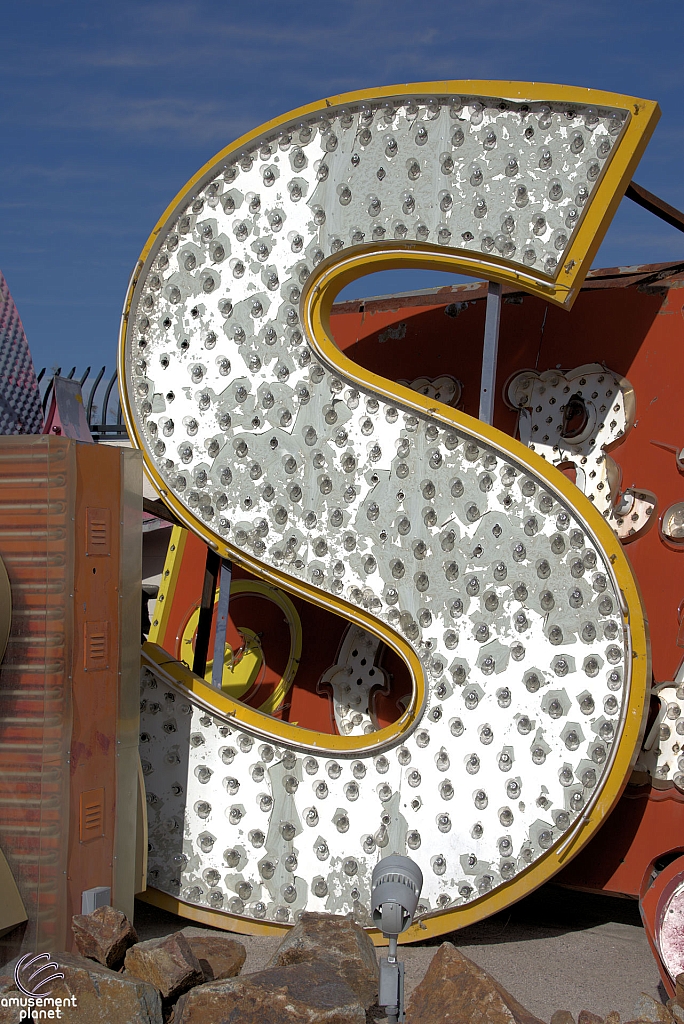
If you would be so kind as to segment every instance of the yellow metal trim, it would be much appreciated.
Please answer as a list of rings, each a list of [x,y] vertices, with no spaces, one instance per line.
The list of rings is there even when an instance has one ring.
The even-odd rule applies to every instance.
[[[330,311],[335,294],[350,280],[376,270],[413,266],[475,274],[520,287],[559,305],[570,307],[660,114],[656,103],[617,94],[560,86],[525,83],[444,81],[353,92],[308,105],[257,128],[229,146],[206,164],[170,204],[148,240],[130,284],[122,321],[119,351],[119,377],[122,407],[131,439],[141,448],[125,385],[125,354],[129,311],[138,278],[152,247],[169,218],[219,162],[268,131],[331,106],[396,95],[453,93],[610,106],[629,110],[630,116],[555,282],[510,267],[498,259],[446,253],[431,246],[405,245],[360,246],[322,262],[302,296],[302,320],[315,350],[335,369],[390,399],[464,431],[521,462],[575,509],[607,556],[624,601],[623,618],[630,628],[632,661],[626,715],[612,763],[602,783],[600,794],[567,839],[535,862],[526,872],[465,907],[427,917],[403,934],[402,942],[418,941],[481,920],[541,885],[574,856],[599,827],[619,798],[629,776],[645,721],[650,670],[647,630],[636,582],[617,538],[594,507],[566,477],[520,443],[481,422],[360,369],[336,349],[329,332]],[[245,728],[301,749],[329,750],[339,756],[375,751],[391,744],[417,722],[425,695],[421,666],[411,646],[363,611],[266,566],[217,538],[167,491],[155,468],[149,467],[162,497],[184,523],[201,535],[212,547],[263,578],[361,625],[381,638],[407,661],[414,683],[410,707],[393,726],[363,737],[331,737],[269,718],[219,695],[151,642],[144,648],[149,657],[199,699],[238,719]],[[274,934],[275,926],[230,917],[231,929],[256,934]],[[225,915],[182,904],[182,914],[213,923]],[[383,944],[376,932],[373,941]]]
[[[196,923],[240,934],[274,936],[284,938],[292,926],[274,924],[236,917],[224,912],[186,903],[162,891],[150,887],[135,896],[139,900]]]
[[[259,711],[265,714],[272,714],[281,704],[292,685],[301,659],[303,637],[301,621],[295,606],[287,595],[280,589],[258,581],[244,581],[236,581],[236,592],[246,592],[259,593],[273,601],[282,609],[288,622],[290,633],[290,649],[287,666],[281,679],[271,696],[259,707]]]
[[[630,112],[627,122],[590,201],[589,207],[577,229],[563,266],[558,268],[556,282],[532,272],[528,274],[491,255],[467,253],[462,271],[517,285],[558,304],[570,306],[574,300],[615,211],[660,117],[660,110],[656,102],[612,92],[546,83],[480,80],[444,80],[361,90],[331,96],[293,110],[255,128],[221,150],[201,167],[169,204],[155,226],[142,252],[131,279],[122,317],[121,340],[125,339],[129,311],[134,289],[145,261],[158,236],[170,218],[220,162],[269,131],[276,131],[288,122],[294,123],[329,107],[403,95],[473,95],[506,99],[518,102],[539,101],[587,104],[597,107],[615,107]],[[122,391],[124,346],[119,347],[119,387]],[[382,243],[372,243],[365,247],[366,252],[376,251]],[[415,246],[417,250],[441,252],[431,246]],[[434,270],[441,268],[430,262]]]
[[[627,718],[617,744],[617,751],[608,774],[603,778],[600,796],[567,841],[548,853],[511,882],[465,907],[431,916],[412,926],[401,938],[402,942],[420,941],[448,930],[446,922],[451,920],[454,928],[474,923],[517,900],[545,882],[580,850],[609,814],[623,791],[636,758],[646,721],[651,670],[647,624],[637,583],[619,540],[595,507],[567,477],[517,440],[478,420],[393,382],[391,386],[382,378],[360,367],[338,350],[330,334],[330,312],[334,296],[340,286],[338,275],[353,274],[355,269],[326,261],[302,298],[303,323],[318,355],[363,388],[370,388],[389,399],[409,406],[490,445],[519,460],[569,503],[581,517],[608,558],[624,603],[623,620],[630,630],[632,663]],[[351,253],[348,262],[364,261],[363,255]]]
[[[155,604],[153,618],[148,636],[149,642],[158,643],[160,637],[165,634],[172,604],[187,538],[187,530],[174,525],[170,538],[162,574],[162,579]]]
[[[361,370],[335,348],[329,333],[329,315],[335,292],[363,273],[395,266],[447,266],[453,272],[475,272],[471,259],[434,250],[432,246],[399,249],[394,243],[389,251],[372,251],[362,245],[323,262],[302,296],[302,320],[309,328],[309,340],[331,365],[365,386],[372,386],[393,402],[399,397],[404,405],[426,412],[448,424],[465,429],[515,458],[548,481],[549,486],[577,508],[587,521],[594,524],[605,549],[618,541],[593,507],[563,475],[511,437],[407,389]],[[589,212],[597,208],[598,197],[608,195],[608,182],[616,193],[626,184],[635,163],[655,125],[659,112],[655,103],[606,92],[533,83],[462,81],[429,83],[353,92],[314,103],[260,126],[220,152],[199,171],[171,203],[154,228],[130,282],[122,320],[118,358],[122,409],[131,440],[143,449],[124,384],[128,315],[138,277],[153,245],[174,210],[218,163],[265,132],[334,105],[394,95],[460,93],[501,96],[506,98],[590,103],[595,106],[615,106],[632,111],[624,132],[633,132],[628,148],[626,136],[616,151],[633,153],[628,176],[621,173],[615,181],[612,160],[594,196]],[[265,565],[214,535],[200,520],[194,518],[166,487],[156,468],[151,463],[147,467],[160,494],[179,519],[225,557],[231,558],[259,577],[361,625],[379,637],[405,659],[413,680],[413,693],[407,710],[393,726],[362,737],[325,737],[325,748],[341,755],[386,747],[416,724],[425,699],[424,677],[418,658],[407,642],[362,610]],[[285,731],[277,734],[284,742],[321,748],[321,735],[294,725],[269,721]],[[238,704],[229,713],[240,715],[245,724],[261,731],[266,724],[252,717],[259,714]],[[598,232],[606,225],[606,216],[590,222]],[[620,564],[627,566],[621,551],[615,555]],[[634,581],[629,569],[625,570],[634,589]],[[516,283],[520,285],[520,276],[516,270]]]
[[[376,753],[393,742],[396,737],[405,733],[415,721],[416,712],[407,711],[391,727],[361,737],[346,737],[330,735],[281,721],[216,691],[198,676],[194,675],[187,666],[173,658],[159,646],[148,641],[143,646],[143,652],[161,670],[179,685],[185,688],[208,707],[212,707],[228,717],[236,718],[239,726],[272,742],[279,742],[297,749],[315,752],[320,755],[328,752],[335,756],[353,756],[364,753]],[[388,642],[402,657],[404,652],[392,634],[388,634]],[[359,615],[354,618],[363,628],[369,629],[368,622]]]

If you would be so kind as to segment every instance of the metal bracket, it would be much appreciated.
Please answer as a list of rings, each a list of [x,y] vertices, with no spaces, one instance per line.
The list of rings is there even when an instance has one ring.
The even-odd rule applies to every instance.
[[[232,563],[228,560],[222,560],[220,570],[219,593],[216,621],[211,684],[213,688],[221,692],[223,679],[223,671],[225,659],[225,649],[230,599],[230,592],[232,577]]]

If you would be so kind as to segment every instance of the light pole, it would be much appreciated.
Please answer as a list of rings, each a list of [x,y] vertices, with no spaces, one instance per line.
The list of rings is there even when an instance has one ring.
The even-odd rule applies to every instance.
[[[375,924],[389,940],[389,956],[380,959],[379,980],[379,1005],[385,1008],[388,1021],[392,1024],[404,1021],[404,965],[397,960],[397,937],[411,925],[423,883],[422,872],[416,863],[406,856],[391,855],[382,859],[375,867],[372,877],[372,916]]]

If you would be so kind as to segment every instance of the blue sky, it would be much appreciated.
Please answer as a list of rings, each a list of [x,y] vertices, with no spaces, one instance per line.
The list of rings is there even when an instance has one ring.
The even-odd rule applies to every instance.
[[[445,0],[433,5],[405,0],[349,0],[343,3],[226,0],[173,2],[5,0],[0,15],[0,261],[24,322],[36,365],[114,365],[119,317],[130,273],[155,220],[176,192],[212,154],[245,131],[306,102],[346,90],[430,79],[502,78],[566,83],[624,92],[660,101],[663,116],[634,179],[678,208],[684,208],[684,2],[665,0],[652,4],[630,0],[469,0]],[[597,258],[598,266],[684,259],[684,237],[624,199]],[[440,284],[443,276],[423,273],[373,277],[349,287],[354,297]]]

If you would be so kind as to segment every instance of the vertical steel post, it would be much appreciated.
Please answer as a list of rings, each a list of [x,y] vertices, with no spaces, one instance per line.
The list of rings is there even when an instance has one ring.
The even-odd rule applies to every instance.
[[[500,283],[490,282],[487,295],[480,392],[479,419],[492,426],[493,421],[499,334],[502,287]]]
[[[222,688],[223,672],[225,657],[225,648],[230,600],[230,590],[232,578],[232,563],[228,560],[222,560],[221,565],[219,585],[219,594],[216,620],[211,683],[212,687],[220,692]]]

